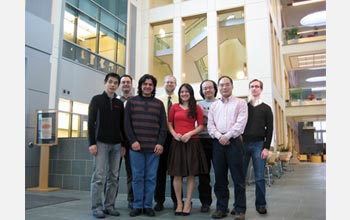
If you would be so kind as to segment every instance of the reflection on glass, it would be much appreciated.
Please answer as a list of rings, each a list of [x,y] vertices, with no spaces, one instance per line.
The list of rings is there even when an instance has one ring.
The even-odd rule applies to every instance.
[[[69,40],[67,41],[75,42],[74,35],[74,33],[75,21],[77,17],[77,13],[69,7],[67,7],[65,12],[64,15],[64,39]]]
[[[88,48],[92,50],[96,47],[96,31],[97,23],[91,19],[83,15],[79,15],[78,17],[77,28],[77,41],[78,45]]]
[[[98,53],[102,56],[114,61],[116,61],[116,54],[117,42],[117,38],[115,34],[111,31],[106,28],[101,26],[100,32],[99,34],[100,38],[99,45],[99,51]]]
[[[126,43],[124,38],[118,37],[118,41],[117,58],[117,63],[123,66],[125,66],[126,61],[125,60],[126,56],[125,52],[126,54],[126,45],[125,45]]]

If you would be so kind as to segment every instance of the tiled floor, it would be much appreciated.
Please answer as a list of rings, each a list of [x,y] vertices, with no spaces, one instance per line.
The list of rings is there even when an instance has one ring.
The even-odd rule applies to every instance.
[[[326,163],[311,163],[305,162],[299,164],[293,165],[294,171],[284,173],[281,178],[275,177],[274,182],[269,188],[267,185],[267,204],[268,214],[263,216],[258,214],[255,210],[254,201],[255,201],[254,188],[254,184],[247,185],[247,205],[246,220],[256,220],[260,219],[279,220],[326,220]],[[33,192],[25,191],[29,193],[79,198],[79,200],[31,209],[25,210],[25,220],[83,220],[94,219],[91,214],[89,192],[84,192],[68,190],[60,190],[51,192]],[[178,219],[194,220],[211,219],[211,213],[200,213],[200,203],[198,199],[193,199],[193,208],[190,216],[176,216],[173,214],[171,198],[167,198],[164,211],[156,213],[155,219],[169,220]],[[134,218],[128,216],[129,210],[127,209],[126,194],[119,194],[116,205],[121,213],[120,217],[107,216],[106,219],[138,219],[151,219],[142,215]],[[215,211],[215,195],[213,194],[213,203],[211,207],[211,212]],[[233,216],[229,215],[225,219],[233,219]],[[233,200],[231,199],[229,208],[231,209]],[[233,197],[233,190],[231,190],[231,198]]]

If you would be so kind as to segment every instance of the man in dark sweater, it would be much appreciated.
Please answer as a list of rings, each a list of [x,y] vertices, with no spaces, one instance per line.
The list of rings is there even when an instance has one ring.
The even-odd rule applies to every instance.
[[[248,103],[248,121],[243,134],[244,146],[244,172],[246,176],[249,163],[251,158],[253,164],[255,179],[255,196],[256,194],[255,206],[258,213],[263,214],[267,214],[266,205],[265,171],[266,159],[269,151],[273,133],[273,116],[271,107],[263,102],[260,97],[263,90],[263,82],[257,79],[253,79],[249,84],[250,94],[250,99]]]
[[[121,214],[115,209],[115,202],[118,190],[121,160],[125,153],[124,143],[122,144],[125,138],[124,127],[124,109],[123,102],[117,98],[115,92],[119,86],[120,78],[118,74],[114,73],[108,73],[104,78],[105,91],[101,94],[97,95],[92,98],[89,106],[88,119],[88,129],[89,151],[93,158],[93,172],[91,182],[91,197],[93,216],[97,218],[104,218],[106,214],[118,216]],[[104,201],[102,201],[102,194],[105,190]]]
[[[149,216],[155,216],[152,206],[154,193],[156,185],[157,170],[159,162],[160,156],[163,152],[163,145],[165,141],[167,133],[167,124],[165,108],[161,100],[155,98],[155,93],[157,84],[157,80],[153,75],[145,74],[140,79],[138,83],[138,95],[130,98],[126,104],[125,111],[125,127],[126,135],[131,147],[129,150],[130,158],[130,163],[132,171],[132,186],[134,195],[133,208],[129,214],[132,218],[143,213]]]

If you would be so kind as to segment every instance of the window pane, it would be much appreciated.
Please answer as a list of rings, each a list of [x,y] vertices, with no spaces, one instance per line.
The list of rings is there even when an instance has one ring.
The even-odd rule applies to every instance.
[[[99,53],[100,55],[109,59],[113,61],[116,61],[116,57],[117,39],[115,34],[111,31],[101,26],[100,35],[99,33],[100,38],[99,49]]]
[[[104,11],[101,11],[101,20],[100,18],[101,23],[113,30],[117,30],[118,26],[118,20],[114,17],[112,16],[108,13]]]
[[[59,112],[58,115],[58,137],[69,137],[69,113]]]
[[[80,116],[75,114],[73,114],[72,119],[72,133],[71,137],[80,137]]]
[[[117,31],[119,34],[125,37],[126,37],[126,25],[123,23],[119,21],[119,23]]]
[[[96,39],[97,35],[96,34],[96,30],[97,24],[91,19],[83,15],[79,15],[78,19],[77,36],[78,40],[77,41],[78,45],[90,49],[94,51],[96,47]]]
[[[88,124],[87,120],[84,120],[83,123],[83,133],[82,137],[87,137],[88,135]]]
[[[124,39],[120,37],[118,39],[117,59],[117,63],[123,66],[125,66],[125,65],[126,59],[125,61],[126,56],[125,51],[126,53],[126,46],[125,39]]]
[[[73,44],[66,42],[68,41],[63,41],[63,45],[62,54],[63,56],[72,60],[75,60],[75,46]]]
[[[64,14],[64,39],[69,40],[67,41],[75,42],[75,21],[77,17],[77,12],[69,7],[67,7]]]
[[[87,14],[92,17],[96,19],[97,19],[98,11],[98,7],[89,0],[80,0],[79,3],[79,9]]]
[[[78,7],[78,0],[66,0],[66,2],[67,2],[77,7]]]
[[[59,101],[58,106],[58,110],[61,111],[70,112],[71,107],[71,103],[70,100],[68,100],[60,98]]]
[[[117,74],[121,75],[125,74],[125,68],[120,66],[117,66]]]
[[[84,115],[88,115],[88,106],[90,105],[83,103],[77,102],[73,102],[73,113]]]

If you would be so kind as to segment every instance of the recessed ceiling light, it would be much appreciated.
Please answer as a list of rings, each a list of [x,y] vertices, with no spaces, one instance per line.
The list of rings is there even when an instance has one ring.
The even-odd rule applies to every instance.
[[[230,15],[225,19],[228,20],[236,18],[235,17],[235,15]]]
[[[311,77],[306,79],[307,82],[317,82],[326,81],[326,76],[319,76],[317,77]]]
[[[314,92],[317,91],[325,91],[326,89],[326,87],[315,87],[313,88],[310,89]]]
[[[324,10],[322,11],[316,12],[309,14],[302,18],[300,22],[302,24],[300,25],[311,27],[317,26],[321,26],[326,25],[326,11]]]

